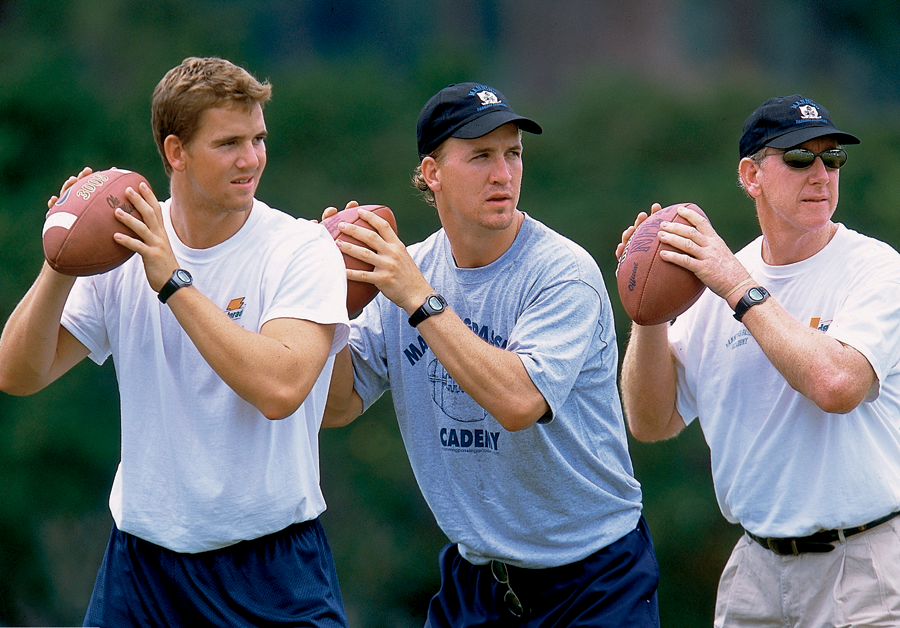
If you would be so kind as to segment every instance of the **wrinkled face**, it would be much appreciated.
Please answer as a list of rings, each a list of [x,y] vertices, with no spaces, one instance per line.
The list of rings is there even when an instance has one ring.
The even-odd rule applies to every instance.
[[[266,153],[265,140],[267,133],[261,107],[257,104],[248,110],[238,107],[219,107],[208,109],[202,114],[200,126],[194,138],[183,149],[183,172],[188,183],[186,192],[190,199],[184,199],[193,205],[220,211],[246,211],[252,207],[253,198],[266,163]]]
[[[507,123],[482,137],[474,139],[449,138],[443,145],[432,185],[442,222],[491,230],[502,230],[510,227],[515,217],[522,179],[522,145],[518,128],[514,123]]]
[[[820,157],[816,158],[812,165],[804,169],[791,168],[782,161],[781,151],[776,149],[766,149],[769,154],[757,168],[755,175],[759,185],[758,194],[750,194],[757,198],[761,219],[768,218],[781,228],[799,232],[809,232],[821,229],[828,225],[837,207],[839,192],[839,170],[825,167]],[[834,138],[823,137],[798,145],[815,153],[839,147],[838,142]]]

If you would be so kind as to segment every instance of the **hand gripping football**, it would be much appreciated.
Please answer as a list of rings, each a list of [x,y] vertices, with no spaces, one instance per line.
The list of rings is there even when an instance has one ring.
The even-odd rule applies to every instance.
[[[633,321],[640,325],[655,325],[670,321],[688,309],[701,295],[706,286],[692,272],[677,265],[659,258],[659,250],[677,250],[672,247],[661,243],[658,237],[659,224],[664,221],[690,224],[677,213],[678,207],[685,206],[705,216],[704,212],[696,204],[675,204],[654,213],[639,225],[627,243],[625,250],[618,262],[616,273],[617,285],[620,298],[626,312]]]
[[[83,276],[104,273],[120,265],[130,258],[134,252],[115,242],[113,236],[116,232],[136,237],[133,231],[120,222],[115,216],[115,209],[119,207],[140,219],[140,215],[125,197],[125,189],[129,186],[136,190],[141,182],[148,183],[140,174],[126,170],[112,169],[93,173],[79,180],[67,190],[46,215],[42,237],[45,256],[51,268],[63,274],[74,276]]]
[[[323,220],[322,223],[336,241],[340,240],[360,246],[365,246],[363,243],[341,232],[337,226],[342,222],[351,223],[374,231],[370,224],[359,217],[358,210],[363,209],[371,211],[388,222],[396,234],[397,230],[396,220],[390,208],[382,205],[365,205],[343,210]],[[351,318],[357,316],[362,310],[377,294],[378,290],[373,284],[355,281],[348,281],[347,292],[347,309]],[[351,256],[344,254],[343,259],[347,269],[371,271],[374,267]]]

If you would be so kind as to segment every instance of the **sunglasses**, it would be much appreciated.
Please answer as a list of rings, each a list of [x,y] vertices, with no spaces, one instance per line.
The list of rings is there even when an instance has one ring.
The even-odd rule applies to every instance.
[[[814,153],[808,149],[798,148],[782,151],[782,157],[785,164],[794,169],[805,169],[812,165],[816,157],[820,157],[825,167],[831,169],[837,169],[843,166],[847,160],[847,153],[841,148],[831,149],[818,153]]]
[[[509,576],[506,564],[499,561],[493,560],[490,564],[491,572],[495,580],[502,585],[506,585],[507,590],[504,594],[503,599],[510,613],[517,618],[522,618],[527,616],[530,612],[524,606],[518,597],[513,591],[509,583]]]

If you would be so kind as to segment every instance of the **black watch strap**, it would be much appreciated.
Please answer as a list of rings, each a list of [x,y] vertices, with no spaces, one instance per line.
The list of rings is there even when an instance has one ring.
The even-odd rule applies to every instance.
[[[426,298],[425,302],[409,317],[408,322],[413,328],[429,317],[443,312],[446,307],[446,301],[440,294],[433,294]]]
[[[771,295],[763,286],[755,286],[748,289],[744,295],[736,305],[734,312],[734,318],[740,322],[745,314],[751,307],[762,303]]]
[[[158,294],[158,298],[161,303],[165,304],[172,294],[181,288],[192,285],[192,277],[188,271],[183,269],[177,269],[166,283],[160,290]]]

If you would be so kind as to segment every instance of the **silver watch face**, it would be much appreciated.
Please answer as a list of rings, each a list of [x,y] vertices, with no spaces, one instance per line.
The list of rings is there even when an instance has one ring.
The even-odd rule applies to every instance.
[[[747,295],[749,299],[755,302],[763,301],[764,295],[760,289],[755,286],[748,291]]]
[[[443,304],[439,298],[435,295],[428,296],[427,302],[428,308],[436,312],[440,312],[443,308]]]
[[[182,269],[178,269],[175,273],[177,280],[178,281],[183,284],[190,284],[192,280],[191,275],[186,271]]]

